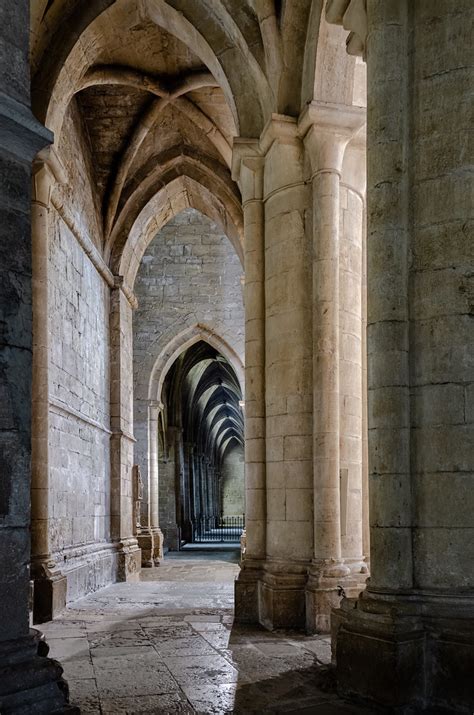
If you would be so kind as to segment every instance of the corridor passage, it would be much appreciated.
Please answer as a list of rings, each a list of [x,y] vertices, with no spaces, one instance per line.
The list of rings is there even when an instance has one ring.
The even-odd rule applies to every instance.
[[[61,617],[42,626],[51,649],[51,655],[61,661],[70,687],[72,702],[80,706],[82,713],[122,714],[153,713],[314,713],[318,715],[359,714],[370,712],[342,702],[333,692],[332,680],[327,668],[330,658],[329,637],[265,631],[255,627],[233,625],[233,582],[239,571],[237,551],[224,549],[210,551],[194,549],[169,555],[159,567],[142,571],[141,582],[115,584],[78,601]]]

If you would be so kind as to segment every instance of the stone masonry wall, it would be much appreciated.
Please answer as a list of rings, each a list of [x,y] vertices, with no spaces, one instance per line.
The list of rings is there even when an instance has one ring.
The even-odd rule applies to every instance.
[[[82,236],[96,244],[100,241],[96,225],[93,199],[88,179],[88,172],[73,112],[67,119],[69,132],[64,133],[60,146],[60,156],[67,174],[67,186],[58,188],[52,202],[60,206],[50,210],[49,263],[50,398],[50,507],[51,547],[61,570],[68,575],[68,601],[115,581],[115,560],[110,545],[110,483],[109,288],[95,268],[67,224],[73,225]],[[80,190],[71,195],[70,186],[81,186]]]
[[[216,225],[194,209],[187,209],[164,226],[148,248],[143,258],[135,285],[139,306],[134,315],[134,377],[138,395],[145,396],[151,370],[158,354],[178,332],[199,323],[211,328],[222,338],[243,358],[244,327],[242,295],[240,280],[243,271],[238,258],[228,239]]]
[[[135,405],[134,435],[136,439],[135,461],[139,464],[146,483],[147,467],[147,410],[148,384],[153,366],[159,354],[178,333],[197,324],[204,325],[226,341],[243,360],[244,346],[244,319],[241,280],[242,266],[229,240],[218,226],[194,209],[187,209],[174,218],[162,229],[149,246],[143,258],[135,285],[139,305],[134,315],[134,383]]]

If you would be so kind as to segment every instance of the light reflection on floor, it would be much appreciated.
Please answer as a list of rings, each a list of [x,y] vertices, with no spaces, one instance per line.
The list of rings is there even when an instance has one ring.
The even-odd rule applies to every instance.
[[[344,703],[335,696],[327,668],[330,658],[329,639],[285,632],[270,633],[260,628],[233,625],[233,582],[239,570],[235,551],[221,550],[214,553],[194,550],[170,556],[157,568],[144,570],[141,584],[122,583],[111,586],[76,602],[63,617],[42,626],[51,647],[51,655],[62,662],[70,687],[71,701],[80,706],[83,713],[125,714],[152,713],[311,713],[329,715],[370,712]]]

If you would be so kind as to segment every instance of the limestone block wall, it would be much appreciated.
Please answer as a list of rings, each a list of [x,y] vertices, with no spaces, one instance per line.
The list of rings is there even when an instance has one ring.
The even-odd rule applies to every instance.
[[[90,150],[84,133],[81,115],[75,100],[70,103],[64,119],[63,129],[56,146],[57,153],[65,172],[65,182],[58,182],[52,196],[52,203],[55,208],[77,231],[84,240],[89,242],[100,250],[102,241],[102,231],[100,223],[100,207],[97,193],[94,189],[93,170],[91,165]]]
[[[239,516],[245,513],[244,482],[244,457],[243,448],[237,446],[227,450],[223,458],[220,475],[222,488],[222,512],[224,517],[229,516]]]
[[[142,260],[135,284],[135,291],[139,304],[134,316],[134,374],[136,386],[140,395],[144,394],[151,368],[158,354],[176,334],[188,327],[201,323],[210,327],[242,357],[244,333],[242,291],[240,280],[243,271],[239,259],[226,236],[219,227],[194,209],[187,209],[170,221],[159,233],[149,246]]]
[[[198,325],[204,325],[221,338],[243,359],[244,345],[244,321],[241,277],[243,270],[238,257],[229,240],[219,227],[194,209],[186,209],[164,226],[149,246],[142,260],[135,284],[138,307],[133,317],[134,374],[134,435],[137,440],[135,447],[135,462],[140,465],[145,484],[148,471],[147,457],[148,449],[147,407],[149,378],[156,360],[171,340],[186,329]],[[146,502],[142,516],[146,519]]]
[[[73,107],[67,118],[68,131],[64,133],[58,152],[67,176],[67,183],[56,188],[50,210],[48,289],[50,341],[49,374],[50,427],[49,438],[50,501],[49,506],[51,549],[62,572],[67,575],[67,599],[72,600],[115,580],[115,557],[110,546],[110,426],[109,337],[110,289],[77,240],[77,234],[95,244],[100,243],[95,210],[82,144],[75,120]],[[73,195],[70,189],[71,185],[77,188]]]

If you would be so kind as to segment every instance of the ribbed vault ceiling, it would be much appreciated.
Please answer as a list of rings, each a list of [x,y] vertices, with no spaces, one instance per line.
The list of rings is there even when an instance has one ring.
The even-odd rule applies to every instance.
[[[200,341],[181,354],[171,369],[165,384],[165,392],[168,402],[168,423],[182,427],[184,441],[195,445],[200,453],[214,459],[217,463],[231,444],[244,444],[244,425],[242,408],[239,404],[242,398],[239,382],[232,367],[226,359],[207,343]]]

